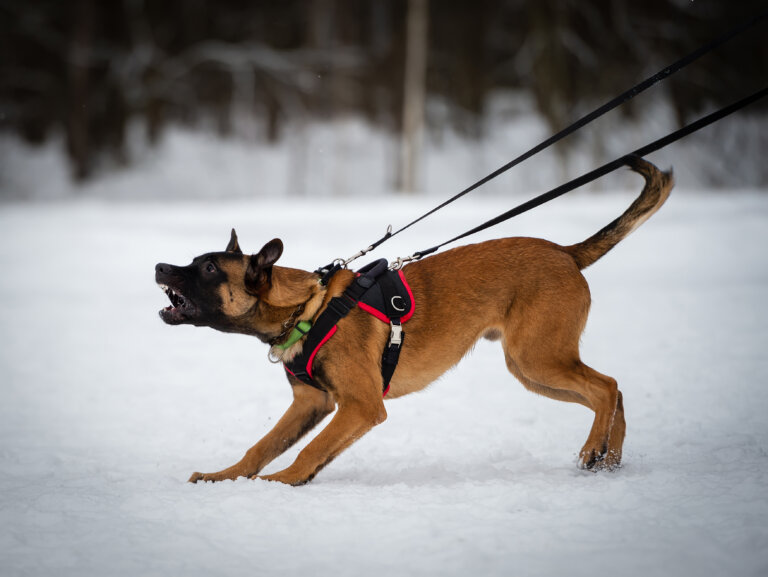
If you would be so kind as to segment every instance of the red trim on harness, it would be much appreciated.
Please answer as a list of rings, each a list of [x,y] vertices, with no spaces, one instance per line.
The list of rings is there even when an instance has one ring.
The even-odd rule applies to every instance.
[[[356,304],[363,310],[368,313],[372,315],[379,320],[385,323],[389,323],[390,320],[385,314],[369,305],[360,301]]]
[[[312,371],[312,367],[313,361],[315,356],[319,350],[335,333],[337,329],[337,325],[334,325],[333,327],[325,336],[313,351],[310,356],[308,360],[306,369],[308,374],[310,378],[313,378]]]
[[[401,323],[404,323],[409,320],[415,311],[416,305],[414,297],[410,287],[406,280],[402,270],[399,270],[398,273],[405,287],[408,292],[409,297],[411,301],[411,309],[408,314],[401,319]]]

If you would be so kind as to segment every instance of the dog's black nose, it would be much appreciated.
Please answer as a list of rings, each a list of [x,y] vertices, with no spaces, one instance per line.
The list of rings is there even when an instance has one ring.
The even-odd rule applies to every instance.
[[[157,273],[168,274],[172,271],[172,266],[168,264],[162,263],[158,263],[156,266],[156,271]]]

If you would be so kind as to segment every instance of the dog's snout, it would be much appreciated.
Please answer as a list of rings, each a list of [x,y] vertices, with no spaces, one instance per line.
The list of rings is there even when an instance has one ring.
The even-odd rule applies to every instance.
[[[164,263],[158,263],[155,267],[155,278],[156,282],[164,284],[171,282],[171,279],[175,278],[175,269],[177,268],[172,265]]]

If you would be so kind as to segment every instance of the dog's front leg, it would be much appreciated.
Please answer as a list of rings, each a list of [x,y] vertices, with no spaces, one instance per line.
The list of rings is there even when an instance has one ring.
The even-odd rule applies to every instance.
[[[334,409],[334,402],[331,395],[291,378],[294,399],[287,411],[270,432],[248,451],[242,459],[234,465],[216,473],[205,474],[194,472],[188,482],[233,480],[239,477],[253,477],[273,460],[293,445]]]
[[[339,401],[339,409],[329,424],[301,451],[292,465],[277,473],[259,477],[271,481],[277,481],[292,485],[299,485],[309,482],[326,465],[345,449],[376,425],[384,421],[387,417],[382,398],[379,396],[368,400],[355,399],[346,401]]]

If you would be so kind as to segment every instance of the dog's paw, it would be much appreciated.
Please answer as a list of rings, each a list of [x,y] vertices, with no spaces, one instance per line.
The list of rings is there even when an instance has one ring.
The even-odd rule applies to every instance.
[[[278,482],[293,486],[303,485],[309,482],[312,477],[307,479],[303,478],[300,478],[285,471],[281,471],[276,473],[268,475],[262,475],[251,477],[252,478],[256,478],[272,482]]]
[[[605,470],[613,472],[621,468],[621,463],[622,453],[621,448],[617,450],[609,450],[606,454],[602,462],[603,466],[601,467]]]
[[[601,471],[615,471],[621,467],[621,453],[617,453],[613,451],[600,451],[583,449],[580,454],[578,465],[580,469],[589,470],[594,472]]]
[[[229,478],[219,473],[206,474],[195,472],[190,477],[188,481],[190,483],[196,483],[200,481],[205,482],[217,482],[226,480]]]
[[[578,468],[585,470],[593,470],[591,471],[599,470],[599,464],[603,461],[605,454],[595,450],[583,449],[580,454],[578,462]]]
[[[201,473],[197,472],[194,472],[190,477],[188,481],[190,483],[196,483],[199,481],[205,481],[205,475]]]

